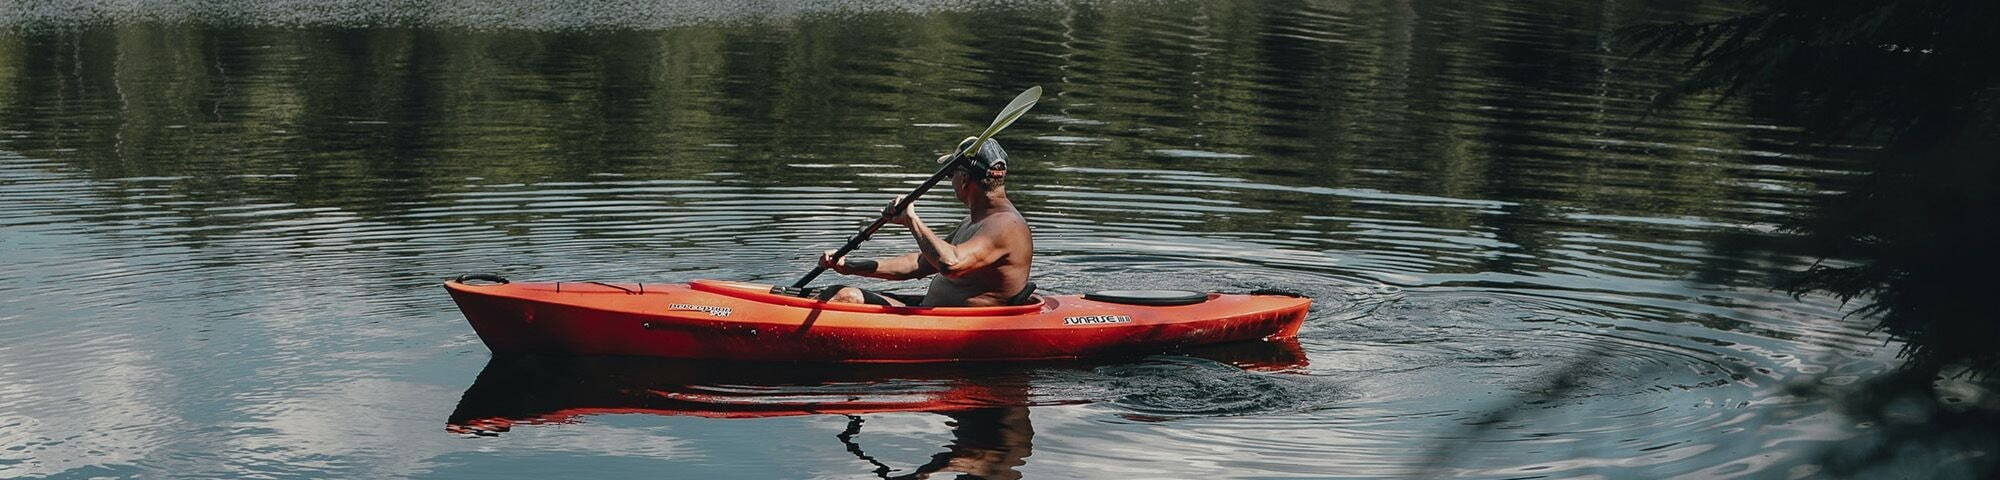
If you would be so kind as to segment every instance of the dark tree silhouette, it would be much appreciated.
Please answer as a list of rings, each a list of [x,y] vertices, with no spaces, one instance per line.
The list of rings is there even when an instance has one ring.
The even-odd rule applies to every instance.
[[[1999,444],[2000,407],[1939,388],[1944,382],[1970,379],[1972,387],[1993,391],[2000,355],[2000,303],[1993,300],[1989,278],[2000,266],[1993,249],[2000,244],[2000,173],[1993,154],[2000,145],[1995,96],[2000,93],[2000,57],[1991,49],[2000,43],[2000,2],[1977,0],[1765,0],[1749,13],[1713,22],[1643,25],[1620,32],[1639,55],[1686,55],[1687,75],[1677,88],[1658,97],[1661,103],[1679,102],[1688,93],[1710,91],[1751,98],[1754,105],[1794,115],[1821,143],[1880,146],[1867,155],[1869,173],[1855,182],[1828,186],[1845,192],[1820,203],[1815,213],[1795,226],[1823,260],[1779,285],[1797,296],[1819,291],[1862,303],[1851,312],[1878,321],[1879,329],[1904,342],[1905,367],[1854,388],[1809,387],[1799,393],[1839,398],[1849,414],[1876,427],[1878,433],[1832,448],[1822,459],[1832,475],[1860,477],[1886,473],[1952,478],[1996,478],[2000,465],[1986,457],[1937,462],[1947,452],[1990,451]]]

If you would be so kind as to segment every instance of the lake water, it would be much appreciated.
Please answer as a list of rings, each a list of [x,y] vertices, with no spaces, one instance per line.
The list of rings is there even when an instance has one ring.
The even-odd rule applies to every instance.
[[[1828,449],[1868,433],[1825,399],[1794,394],[1789,385],[1852,383],[1894,367],[1897,347],[1829,298],[1775,292],[1776,272],[1808,266],[1784,227],[1856,176],[1855,152],[1804,147],[1804,133],[1734,99],[1648,108],[1679,65],[1620,54],[1606,37],[1632,22],[1710,19],[1729,12],[1677,2],[1548,0],[1523,2],[881,2],[548,6],[526,3],[268,2],[33,3],[0,15],[0,346],[0,477],[445,478],[656,477],[679,478],[862,478],[964,474],[985,478],[1697,478],[1813,476]],[[999,137],[1013,155],[1009,190],[1036,230],[1035,283],[1058,293],[1136,287],[1224,290],[1285,287],[1316,298],[1297,344],[1239,346],[1108,362],[848,368],[610,359],[492,359],[439,284],[460,272],[491,271],[516,279],[668,282],[702,278],[787,282],[931,171],[930,159],[982,126],[1013,94],[1033,84],[1047,91],[1034,111]],[[914,247],[894,226],[861,253],[896,254]],[[953,219],[962,209],[941,194],[918,204],[926,219]],[[939,394],[975,400],[937,407]]]

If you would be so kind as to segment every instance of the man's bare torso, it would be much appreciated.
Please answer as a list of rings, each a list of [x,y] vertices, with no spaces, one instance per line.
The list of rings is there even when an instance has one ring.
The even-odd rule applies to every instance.
[[[995,242],[1007,251],[1005,257],[989,267],[954,278],[940,274],[934,276],[922,305],[981,306],[1003,305],[1027,285],[1034,246],[1025,220],[1019,213],[1011,209],[995,212],[975,222],[970,216],[962,220],[958,228],[948,237],[947,242],[958,244],[986,230],[995,235]]]

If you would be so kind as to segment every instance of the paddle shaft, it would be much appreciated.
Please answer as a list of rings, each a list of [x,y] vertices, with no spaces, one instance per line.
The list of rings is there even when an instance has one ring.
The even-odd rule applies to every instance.
[[[888,222],[892,215],[907,210],[915,200],[951,174],[952,170],[970,157],[963,155],[954,155],[953,159],[948,162],[933,175],[910,193],[902,197],[901,201],[896,204],[895,210],[878,218],[849,239],[846,244],[833,254],[832,258],[839,259],[852,251]],[[828,268],[824,266],[816,266],[813,270],[794,283],[791,288],[802,289]]]

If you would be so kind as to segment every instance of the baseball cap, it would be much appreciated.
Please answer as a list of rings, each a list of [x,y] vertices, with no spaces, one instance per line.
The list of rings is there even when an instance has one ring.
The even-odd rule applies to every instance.
[[[965,165],[978,173],[1007,170],[1007,154],[996,139],[989,138],[969,159]],[[939,158],[936,162],[943,163],[950,161],[953,155],[969,147],[978,138],[974,137],[968,137],[961,141],[952,154],[947,154]]]

